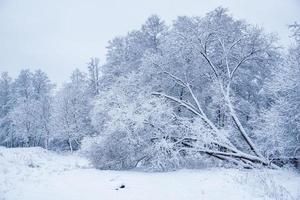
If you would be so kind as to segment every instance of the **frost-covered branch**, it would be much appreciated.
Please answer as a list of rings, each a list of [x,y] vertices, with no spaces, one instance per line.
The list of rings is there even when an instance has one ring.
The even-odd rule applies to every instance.
[[[179,99],[165,94],[157,92],[153,92],[152,95],[164,97],[168,99],[178,103],[180,105],[186,108],[190,111],[198,116],[203,119],[204,119],[202,115],[198,112],[194,106],[187,102],[183,101]]]

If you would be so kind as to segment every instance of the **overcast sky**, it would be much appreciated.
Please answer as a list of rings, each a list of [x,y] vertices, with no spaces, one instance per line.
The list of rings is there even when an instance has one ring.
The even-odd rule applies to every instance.
[[[56,82],[61,83],[68,80],[69,76],[73,69],[77,68],[85,70],[86,64],[90,57],[99,57],[102,63],[105,62],[106,47],[109,40],[116,36],[125,34],[130,30],[139,28],[148,16],[152,14],[157,14],[169,24],[179,15],[201,16],[219,6],[229,8],[230,12],[234,17],[247,20],[248,22],[262,26],[269,32],[277,32],[281,38],[281,43],[285,45],[289,44],[289,34],[287,25],[296,21],[300,22],[300,0],[105,0],[9,0],[0,0],[0,71],[8,71],[11,76],[15,77],[21,69],[28,68],[33,70],[39,68],[47,72],[51,79]]]

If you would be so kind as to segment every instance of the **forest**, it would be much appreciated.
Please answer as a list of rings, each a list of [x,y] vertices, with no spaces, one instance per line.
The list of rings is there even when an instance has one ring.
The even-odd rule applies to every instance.
[[[232,17],[227,9],[220,7],[203,16],[195,17],[180,16],[169,25],[156,15],[150,16],[138,30],[129,30],[128,34],[116,37],[109,41],[105,63],[94,57],[87,61],[86,71],[75,69],[68,80],[61,85],[52,82],[46,73],[41,70],[31,71],[27,69],[20,71],[18,76],[12,79],[7,72],[2,72],[0,79],[0,145],[8,148],[17,147],[38,147],[59,152],[79,152],[84,155],[99,169],[121,170],[138,169],[149,171],[171,171],[186,168],[190,169],[221,166],[248,169],[267,168],[276,169],[282,167],[285,159],[300,157],[300,25],[293,21],[288,27],[293,43],[288,47],[281,47],[277,33],[267,33],[263,28]]]

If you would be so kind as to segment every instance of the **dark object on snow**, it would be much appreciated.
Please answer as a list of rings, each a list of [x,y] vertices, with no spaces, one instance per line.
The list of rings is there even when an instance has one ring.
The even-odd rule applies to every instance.
[[[121,185],[117,188],[114,190],[124,189],[125,187],[125,185],[123,184]]]
[[[121,189],[125,188],[125,185],[122,184],[120,187]]]
[[[33,168],[39,168],[40,166],[36,164],[32,163],[28,164],[28,167]]]

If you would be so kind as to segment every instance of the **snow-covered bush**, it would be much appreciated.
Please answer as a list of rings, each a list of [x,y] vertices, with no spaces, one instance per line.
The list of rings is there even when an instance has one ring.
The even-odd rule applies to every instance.
[[[142,152],[141,153],[142,148],[138,149],[138,144],[134,144],[132,139],[126,135],[126,132],[116,132],[109,135],[104,138],[98,138],[98,142],[93,143],[88,152],[91,160],[95,167],[102,169],[111,169],[115,170],[130,169],[136,166],[136,164],[138,161],[138,156],[141,156]]]
[[[94,104],[94,108],[92,114],[92,121],[94,126],[100,133],[100,135],[94,138],[94,141],[87,143],[83,143],[82,147],[89,155],[95,166],[102,169],[126,169],[135,167],[142,160],[148,156],[146,152],[152,140],[156,140],[156,136],[159,131],[153,124],[159,120],[159,113],[165,116],[167,111],[159,98],[152,97],[151,95],[146,96],[145,92],[133,84],[138,76],[139,75],[133,74],[128,79],[122,78],[119,83],[114,85],[110,90],[100,93]],[[163,119],[160,123],[164,123]]]
[[[93,139],[89,138],[82,146],[83,151],[88,154],[95,166],[102,169],[125,169],[137,167],[147,170],[156,171],[161,171],[175,169],[185,166],[192,163],[187,162],[187,158],[198,153],[192,152],[193,145],[199,144],[203,146],[208,139],[204,138],[209,132],[202,123],[202,130],[199,126],[202,122],[197,120],[195,121],[185,118],[177,116],[174,112],[171,105],[163,99],[152,95],[148,91],[136,84],[140,77],[140,74],[132,74],[127,78],[123,77],[107,91],[101,92],[95,101],[92,116],[93,125],[100,131],[100,135]]]

